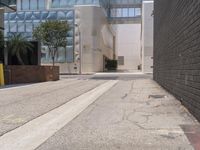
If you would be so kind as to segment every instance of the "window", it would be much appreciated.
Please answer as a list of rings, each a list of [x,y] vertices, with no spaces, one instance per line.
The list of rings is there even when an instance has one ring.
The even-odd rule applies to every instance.
[[[118,65],[122,65],[120,66],[124,65],[124,56],[118,56]]]
[[[37,10],[37,1],[35,0],[30,0],[30,9],[33,10]]]
[[[135,9],[133,8],[129,8],[129,17],[135,17]]]
[[[45,9],[45,0],[38,0],[38,9],[40,10]]]
[[[65,6],[67,6],[67,1],[65,0],[60,0],[60,5],[64,7]]]
[[[18,23],[17,28],[18,26],[17,32],[25,32],[25,27],[24,22],[20,21],[18,21],[17,25]]]
[[[60,0],[52,0],[52,8],[59,8],[60,6]]]
[[[123,8],[122,11],[122,17],[129,17],[128,8]]]
[[[10,32],[17,32],[17,26],[16,21],[10,21]]]
[[[141,8],[135,8],[135,16],[140,16],[141,14]]]
[[[33,28],[33,25],[31,21],[29,23],[27,20],[26,25],[26,32],[32,32]]]
[[[29,10],[30,9],[29,6],[29,0],[21,0],[21,9],[24,10]]]
[[[45,9],[45,0],[21,0],[21,10],[40,10]]]

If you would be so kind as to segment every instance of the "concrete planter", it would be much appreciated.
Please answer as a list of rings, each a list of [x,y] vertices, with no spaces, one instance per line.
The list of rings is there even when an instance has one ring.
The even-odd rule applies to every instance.
[[[54,81],[59,80],[59,67],[57,66],[21,66],[17,66],[11,65],[9,66],[5,66],[5,80],[6,84],[14,84],[31,83],[43,82],[50,81]]]

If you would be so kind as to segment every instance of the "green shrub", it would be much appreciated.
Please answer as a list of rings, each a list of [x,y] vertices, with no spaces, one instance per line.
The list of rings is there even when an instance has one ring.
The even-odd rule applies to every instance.
[[[117,60],[107,60],[106,64],[106,68],[109,70],[117,70],[117,64],[118,66]]]

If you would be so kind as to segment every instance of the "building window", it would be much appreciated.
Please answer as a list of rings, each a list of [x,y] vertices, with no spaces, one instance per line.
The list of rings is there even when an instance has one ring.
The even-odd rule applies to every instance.
[[[21,0],[21,10],[40,10],[45,9],[45,0]]]
[[[99,0],[51,0],[51,8],[58,8],[69,7],[73,7],[75,5],[95,5],[99,4]]]
[[[38,9],[40,10],[45,9],[45,0],[38,0]]]
[[[111,8],[110,13],[111,11],[110,17],[115,18],[117,18],[126,17],[124,18],[129,17],[136,17],[141,16],[141,8]]]
[[[30,9],[33,10],[37,10],[37,0],[30,0]]]
[[[52,0],[52,8],[59,8],[60,6],[60,0]]]
[[[24,10],[29,10],[30,9],[29,5],[30,7],[29,0],[21,0],[21,9]]]
[[[141,8],[135,8],[135,16],[140,16],[141,14]]]
[[[122,65],[120,66],[124,65],[124,56],[118,56],[118,65]]]

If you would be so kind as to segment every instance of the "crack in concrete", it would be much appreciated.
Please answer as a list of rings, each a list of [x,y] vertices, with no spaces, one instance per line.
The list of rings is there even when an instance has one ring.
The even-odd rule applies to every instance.
[[[134,87],[134,81],[132,81],[131,84],[130,88],[128,92],[129,93],[125,93],[124,96],[121,97],[122,100],[126,99],[133,91]]]

